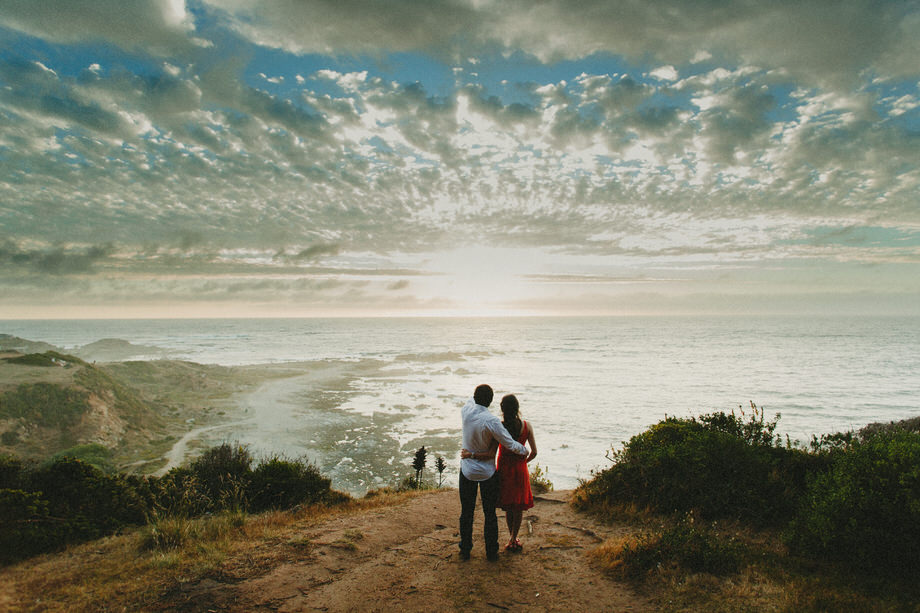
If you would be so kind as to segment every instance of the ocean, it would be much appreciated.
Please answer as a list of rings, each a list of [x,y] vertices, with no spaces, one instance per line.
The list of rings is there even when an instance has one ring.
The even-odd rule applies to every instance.
[[[434,453],[449,460],[448,480],[455,477],[460,425],[459,409],[478,383],[489,383],[496,390],[495,413],[501,396],[512,392],[520,399],[522,415],[533,424],[539,453],[537,460],[558,489],[574,487],[594,470],[610,465],[605,454],[666,416],[687,417],[713,411],[750,410],[751,401],[765,410],[768,419],[781,413],[777,432],[805,444],[815,435],[859,428],[868,423],[903,419],[920,414],[920,317],[700,317],[517,318],[263,319],[0,321],[1,332],[70,349],[109,337],[167,350],[167,357],[209,364],[231,365],[331,360],[362,366],[342,390],[313,390],[305,383],[301,393],[289,393],[271,409],[279,415],[254,427],[221,432],[219,436],[245,442],[264,453],[279,452],[311,456],[339,487],[355,492],[390,483],[399,475],[409,475],[413,450],[425,443]],[[324,394],[323,414],[317,412],[314,394]]]

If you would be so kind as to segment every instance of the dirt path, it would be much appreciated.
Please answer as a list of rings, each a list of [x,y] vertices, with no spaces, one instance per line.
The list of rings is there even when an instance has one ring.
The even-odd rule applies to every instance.
[[[486,562],[482,545],[482,516],[478,509],[474,533],[476,538],[471,561],[459,560],[457,526],[460,510],[457,492],[452,490],[408,500],[402,504],[335,517],[302,532],[303,557],[274,567],[257,577],[236,582],[229,576],[226,582],[208,580],[189,588],[169,606],[188,611],[334,611],[546,611],[646,611],[653,607],[623,584],[612,581],[593,566],[586,554],[604,539],[626,529],[598,524],[564,504],[569,492],[556,492],[538,498],[535,507],[525,514],[522,553],[502,553],[498,562]],[[499,511],[500,535],[507,534],[502,515]]]

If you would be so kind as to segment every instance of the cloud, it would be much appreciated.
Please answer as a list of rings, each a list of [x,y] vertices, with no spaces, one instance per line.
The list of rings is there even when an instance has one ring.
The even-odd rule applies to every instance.
[[[259,46],[277,48],[298,54],[382,55],[403,52],[431,52],[459,63],[486,50],[520,50],[547,62],[585,57],[602,52],[636,60],[652,57],[661,63],[651,74],[671,81],[680,67],[708,61],[738,63],[785,71],[814,83],[850,84],[865,69],[894,79],[915,74],[914,58],[920,55],[920,9],[912,2],[858,0],[844,3],[833,0],[820,0],[805,3],[789,0],[766,4],[747,0],[732,3],[661,0],[638,3],[611,3],[604,0],[553,0],[537,3],[524,0],[440,1],[400,0],[384,3],[361,0],[281,0],[269,3],[244,0],[205,0],[201,7],[208,19],[234,30]],[[66,44],[107,41],[129,50],[142,49],[157,56],[205,46],[196,31],[196,19],[183,0],[157,0],[150,2],[123,2],[119,0],[80,0],[62,3],[45,0],[2,0],[0,25],[47,40]]]
[[[100,230],[122,245],[153,243],[284,250],[308,258],[354,251],[430,250],[450,235],[467,238],[511,236],[514,241],[605,253],[610,246],[590,239],[600,227],[614,234],[653,229],[659,214],[693,207],[696,215],[732,220],[765,213],[780,219],[843,215],[848,223],[876,215],[886,215],[890,223],[913,223],[918,177],[911,153],[918,136],[874,114],[872,96],[861,94],[845,98],[803,88],[794,98],[783,97],[771,72],[714,70],[676,83],[640,82],[630,76],[590,75],[529,88],[528,102],[506,102],[477,85],[464,85],[448,95],[431,95],[420,84],[400,85],[358,72],[324,75],[344,87],[339,95],[301,90],[305,103],[240,84],[213,84],[220,70],[197,77],[164,67],[162,73],[142,77],[119,72],[95,71],[92,77],[70,78],[33,62],[7,63],[3,68],[6,81],[21,84],[3,101],[16,119],[3,133],[9,169],[22,169],[16,183],[0,183],[0,194],[22,206],[7,210],[8,224],[22,237],[89,243]],[[38,223],[49,215],[55,224]]]
[[[652,56],[667,65],[654,74],[674,79],[673,66],[738,57],[746,64],[781,69],[816,82],[849,83],[861,70],[870,69],[892,76],[912,75],[916,69],[906,59],[917,56],[920,49],[916,26],[920,21],[920,12],[915,3],[858,1],[844,3],[828,0],[804,3],[788,0],[766,4],[750,1],[730,3],[664,0],[636,3],[612,3],[605,0],[532,2],[525,0],[469,2],[423,2],[404,0],[383,4],[361,0],[338,2],[316,0],[258,3],[235,0],[211,0],[207,4],[221,10],[232,27],[259,45],[278,47],[296,53],[372,54],[406,51],[433,51],[455,58],[456,63],[488,47],[522,50],[545,61],[580,58],[599,53],[621,55],[634,60]]]
[[[54,16],[50,3],[3,2],[0,13],[7,52],[0,61],[0,216],[7,236],[0,258],[17,273],[7,282],[24,283],[28,273],[65,278],[85,294],[89,277],[125,299],[146,279],[162,295],[257,298],[259,292],[300,300],[312,290],[333,299],[385,300],[426,286],[405,276],[424,273],[427,259],[459,244],[504,245],[572,265],[555,278],[612,280],[672,278],[655,267],[736,267],[762,258],[778,264],[798,259],[872,265],[916,262],[916,247],[903,243],[906,230],[920,225],[916,204],[920,186],[917,69],[903,58],[917,43],[913,3],[628,3],[586,2],[460,1],[372,3],[310,0],[263,3],[217,0],[188,6],[180,3],[68,3]],[[814,228],[895,228],[872,245],[814,240]],[[43,45],[22,45],[18,31],[44,39]],[[216,49],[196,47],[199,36],[215,40]],[[114,245],[96,253],[98,236]]]
[[[650,71],[649,75],[661,81],[676,81],[678,78],[678,71],[672,66],[668,65],[666,66],[662,66],[651,71]]]
[[[395,0],[384,4],[362,0],[280,0],[268,3],[233,0],[212,0],[207,3],[222,12],[232,27],[258,45],[281,48],[294,53],[324,53],[373,54],[439,48],[443,43],[480,27],[481,17],[472,7],[464,2],[445,0],[424,1],[412,0]]]
[[[3,26],[54,42],[67,44],[100,41],[109,41],[126,49],[141,49],[162,53],[173,53],[178,49],[191,49],[197,43],[192,35],[194,31],[194,21],[183,0],[126,1],[122,0],[69,0],[63,3],[50,0],[1,0],[0,5],[0,22]]]
[[[113,247],[109,245],[98,245],[79,248],[56,247],[48,249],[24,249],[12,240],[8,239],[0,244],[0,262],[14,270],[19,269],[27,269],[32,272],[55,275],[80,274],[90,272],[95,264],[106,260],[113,253]]]

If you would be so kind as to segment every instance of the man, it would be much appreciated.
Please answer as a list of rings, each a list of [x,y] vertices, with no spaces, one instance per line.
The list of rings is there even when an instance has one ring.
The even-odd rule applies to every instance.
[[[499,476],[496,472],[494,458],[490,460],[478,460],[471,457],[461,459],[459,483],[459,491],[461,503],[460,532],[460,558],[468,561],[472,547],[472,528],[478,487],[480,492],[484,517],[484,537],[487,559],[495,562],[498,558],[498,528],[496,509],[499,493]],[[488,408],[494,396],[492,388],[487,385],[480,385],[475,390],[473,399],[469,400],[461,411],[462,418],[463,448],[473,453],[488,451],[493,438],[507,449],[520,455],[526,455],[526,448],[511,437],[498,417],[489,413]]]

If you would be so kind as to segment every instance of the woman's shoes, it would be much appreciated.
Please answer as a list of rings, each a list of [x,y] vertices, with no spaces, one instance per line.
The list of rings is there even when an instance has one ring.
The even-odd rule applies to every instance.
[[[504,550],[507,552],[518,552],[522,551],[523,547],[519,539],[514,539],[509,541],[509,543],[505,546]]]

